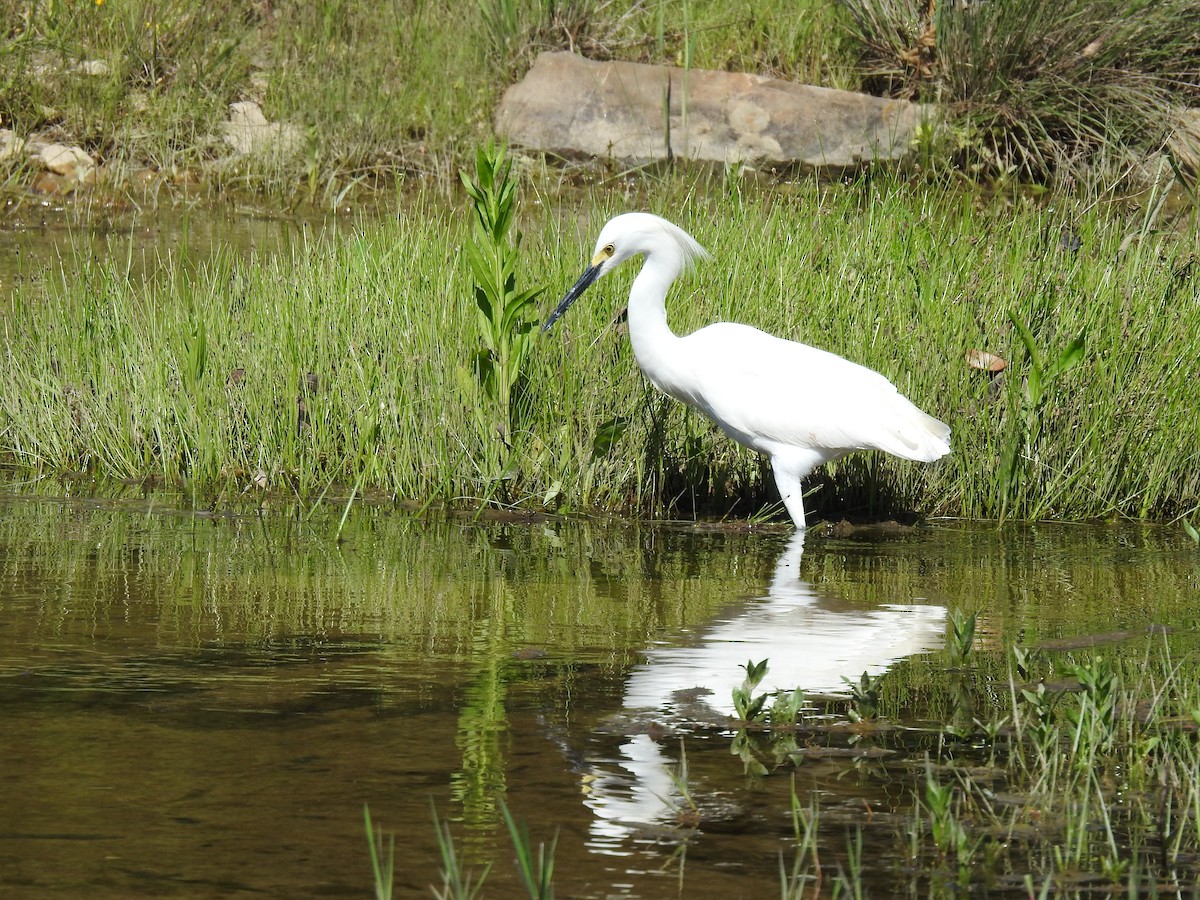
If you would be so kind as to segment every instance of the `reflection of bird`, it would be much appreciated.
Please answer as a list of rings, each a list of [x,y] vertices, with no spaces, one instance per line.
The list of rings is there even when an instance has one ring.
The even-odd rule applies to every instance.
[[[797,528],[806,526],[800,481],[815,468],[855,450],[879,449],[907,459],[930,462],[950,452],[948,426],[918,409],[883,376],[834,354],[773,336],[741,323],[715,323],[684,337],[675,336],[667,322],[664,303],[667,290],[690,261],[709,255],[690,235],[671,223],[651,214],[633,213],[613,217],[602,229],[591,264],[546,321],[547,330],[592,283],[632,256],[644,255],[645,261],[631,289],[628,307],[629,333],[637,363],[657,388],[706,414],[733,439],[770,457],[780,495]]]
[[[627,675],[621,721],[681,723],[686,732],[700,723],[729,728],[727,717],[733,715],[732,691],[743,683],[746,661],[769,661],[767,676],[754,690],[755,694],[801,689],[808,693],[846,694],[845,678],[881,675],[897,660],[941,647],[945,630],[945,607],[928,604],[887,604],[868,609],[816,591],[799,577],[805,538],[800,532],[792,536],[778,559],[766,596],[738,607],[726,616],[691,630],[681,643],[666,638],[643,651],[645,659]],[[589,844],[593,849],[616,854],[628,854],[627,839],[635,832],[674,821],[683,803],[678,776],[663,744],[648,733],[634,733],[622,742],[618,755],[593,765],[585,804],[595,813]],[[703,791],[703,784],[693,782],[692,790]]]
[[[745,661],[769,659],[769,671],[758,692],[801,688],[810,693],[844,693],[843,677],[858,678],[865,670],[873,676],[883,673],[894,660],[940,647],[945,629],[945,608],[930,604],[884,604],[868,610],[828,595],[820,596],[799,576],[805,538],[796,532],[779,557],[766,596],[693,631],[681,646],[666,640],[644,651],[644,662],[634,667],[628,678],[624,702],[627,708],[678,709],[690,690],[701,686],[710,692],[703,701],[720,714],[733,715],[732,692],[745,676]]]

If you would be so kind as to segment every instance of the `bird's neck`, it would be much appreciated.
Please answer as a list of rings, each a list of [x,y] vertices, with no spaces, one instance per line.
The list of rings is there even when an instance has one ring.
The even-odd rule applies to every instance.
[[[679,339],[670,328],[666,318],[665,301],[667,290],[679,274],[679,266],[648,256],[631,289],[628,307],[628,326],[635,357],[640,367],[655,385],[669,394],[675,395],[672,364],[674,346]]]

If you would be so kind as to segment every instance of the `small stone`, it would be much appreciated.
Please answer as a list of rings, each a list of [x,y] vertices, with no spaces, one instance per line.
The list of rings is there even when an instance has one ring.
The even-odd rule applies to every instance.
[[[33,192],[45,195],[55,195],[67,193],[74,184],[72,179],[51,172],[43,171],[35,176],[31,185]]]
[[[1193,176],[1200,174],[1200,108],[1185,109],[1180,115],[1175,130],[1168,139],[1168,146],[1176,161],[1183,170]]]
[[[9,129],[0,129],[0,164],[20,156],[24,151],[27,143],[13,131]]]
[[[98,59],[82,61],[78,67],[78,71],[89,76],[99,77],[107,75],[110,70],[106,61]]]

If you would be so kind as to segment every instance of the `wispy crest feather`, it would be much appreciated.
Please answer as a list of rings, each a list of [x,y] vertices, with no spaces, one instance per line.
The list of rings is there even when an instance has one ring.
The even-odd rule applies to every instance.
[[[712,255],[690,235],[681,228],[664,220],[664,224],[670,226],[665,230],[677,244],[683,258],[685,268],[691,268],[696,262],[711,259]]]

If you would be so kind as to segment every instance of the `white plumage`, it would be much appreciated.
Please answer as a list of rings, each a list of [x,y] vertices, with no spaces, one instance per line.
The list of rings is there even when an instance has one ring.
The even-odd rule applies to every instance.
[[[806,527],[800,481],[817,466],[857,450],[879,449],[909,460],[933,461],[949,453],[950,427],[917,408],[882,375],[829,352],[768,334],[755,328],[737,323],[714,323],[682,338],[671,331],[665,314],[665,294],[687,264],[709,255],[686,231],[655,215],[631,212],[611,219],[601,231],[590,266],[563,299],[543,328],[548,329],[589,286],[632,256],[644,255],[645,261],[631,288],[628,307],[629,334],[637,362],[650,381],[667,394],[703,412],[735,440],[769,456],[782,499],[797,528]]]

